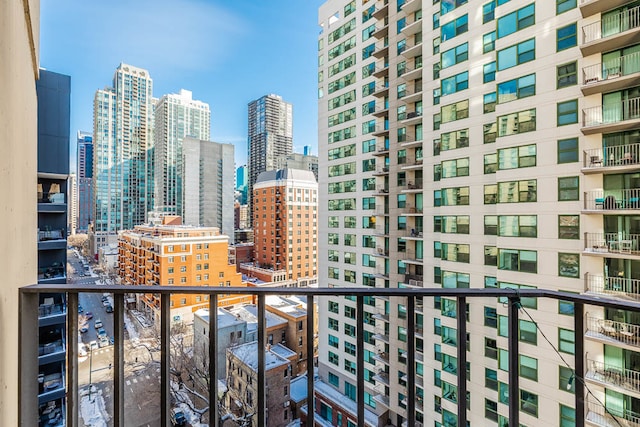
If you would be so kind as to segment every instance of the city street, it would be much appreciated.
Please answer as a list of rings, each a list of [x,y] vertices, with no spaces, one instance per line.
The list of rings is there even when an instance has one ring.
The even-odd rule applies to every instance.
[[[126,425],[139,427],[160,425],[159,364],[156,362],[160,359],[159,351],[154,348],[153,339],[147,338],[135,338],[132,343],[128,338],[129,334],[125,333],[124,351],[125,357],[125,413]],[[85,321],[84,325],[88,326],[88,332],[81,334],[81,340],[87,345],[88,355],[79,359],[79,389],[86,389],[91,382],[102,394],[109,417],[107,425],[112,426],[111,414],[113,410],[113,371],[110,367],[113,363],[113,345],[89,351],[89,342],[97,340],[96,320],[101,320],[108,336],[113,336],[113,313],[107,313],[102,301],[103,293],[84,293],[79,295],[79,305],[84,309],[79,318],[84,319],[83,314],[89,312],[93,313],[93,318]],[[81,261],[73,250],[68,250],[68,278],[72,284],[88,284],[96,282],[99,278],[86,271]],[[129,324],[136,328],[133,335],[138,337],[138,330],[142,329],[134,317],[124,314],[130,318]],[[113,302],[111,295],[109,300]]]

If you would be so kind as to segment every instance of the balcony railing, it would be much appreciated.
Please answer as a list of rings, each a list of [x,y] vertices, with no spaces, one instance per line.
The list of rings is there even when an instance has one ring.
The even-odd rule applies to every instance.
[[[636,255],[640,254],[639,248],[640,234],[630,234],[623,232],[616,233],[585,233],[585,252],[592,253],[606,253],[629,254]]]
[[[613,167],[631,165],[636,165],[640,164],[640,143],[635,143],[633,144],[628,144],[585,150],[583,157],[583,168],[594,168]]]
[[[633,98],[609,105],[604,105],[583,109],[583,127],[587,128],[597,126],[618,124],[626,121],[640,119],[640,98]]]
[[[595,294],[604,295],[615,297],[640,301],[640,280],[621,277],[606,277],[599,275],[586,274],[586,290]]]
[[[587,359],[587,369],[586,378],[612,385],[634,392],[640,392],[640,372],[628,369],[624,369],[617,365],[606,364],[600,361],[591,360]]]
[[[613,426],[634,427],[640,426],[640,415],[626,409],[622,410],[608,407],[606,408],[599,403],[591,399],[587,403],[588,412],[587,413],[586,420],[598,426],[607,427]]]
[[[582,71],[583,85],[597,83],[602,81],[615,79],[640,72],[640,52],[635,52],[630,54],[622,56],[606,62],[584,67]]]
[[[582,27],[583,44],[589,43],[594,41],[608,38],[640,26],[640,5],[630,9],[621,11],[619,13],[606,16],[605,19],[586,25]]]
[[[614,341],[631,346],[636,347],[640,346],[640,326],[633,324],[587,316],[587,330],[586,335],[592,337]]]
[[[149,293],[159,295],[160,307],[158,340],[160,357],[157,361],[159,384],[147,383],[148,393],[159,393],[159,425],[169,425],[172,396],[171,344],[171,294],[208,295],[210,319],[208,337],[210,345],[207,354],[212,363],[205,363],[208,378],[218,378],[218,322],[217,307],[218,297],[229,292],[227,287],[165,286],[160,287],[144,286],[63,285],[37,285],[20,288],[20,306],[18,359],[20,364],[19,413],[20,425],[38,426],[38,396],[44,388],[43,381],[48,380],[47,388],[61,384],[66,387],[66,414],[65,425],[78,425],[79,408],[78,315],[79,294],[113,292],[114,308],[113,322],[114,336],[112,375],[113,422],[115,426],[127,425],[124,408],[125,368],[125,295]],[[591,296],[535,289],[462,289],[423,288],[419,289],[361,288],[252,288],[234,288],[234,294],[254,295],[257,299],[257,334],[258,348],[266,348],[266,296],[271,295],[294,294],[307,298],[307,307],[312,307],[318,298],[328,297],[356,296],[356,346],[360,349],[364,348],[365,310],[365,298],[405,298],[406,313],[414,313],[425,298],[444,297],[455,299],[458,312],[464,312],[468,303],[480,297],[479,306],[485,306],[487,298],[501,298],[507,300],[507,320],[508,334],[506,346],[508,351],[507,370],[509,425],[519,425],[520,415],[518,362],[520,345],[518,338],[520,298],[545,298],[572,302],[574,306],[574,331],[584,331],[584,305],[590,305],[618,310],[640,311],[640,303],[605,299]],[[67,364],[61,381],[49,376],[38,383],[38,336],[32,332],[38,328],[38,311],[40,294],[67,293],[68,342],[65,348]],[[403,348],[406,360],[406,383],[407,425],[414,426],[418,399],[416,362],[424,359],[415,339],[408,339]],[[467,396],[467,322],[465,316],[457,316],[455,335],[448,334],[447,339],[457,338],[457,391],[459,396]],[[257,372],[255,408],[258,427],[266,427],[266,352],[257,351]],[[356,356],[356,379],[357,423],[359,427],[365,427],[365,351],[357,351]],[[602,334],[609,328],[616,340],[625,339],[626,334],[638,334],[640,327],[598,319],[589,323],[588,333]],[[576,425],[583,425],[585,410],[585,393],[582,387],[575,388]],[[467,420],[467,399],[459,399],[457,410],[457,425],[465,425]],[[314,396],[313,363],[307,365],[307,396]],[[578,332],[575,336],[575,354],[584,354],[584,335]],[[314,313],[311,309],[307,314],[306,334],[311,337],[314,333]],[[416,315],[408,315],[406,321],[407,331],[420,330]],[[583,358],[575,358],[576,375],[581,378],[586,371]],[[206,385],[210,396],[218,396],[218,381],[209,381]],[[210,404],[210,420],[220,419],[219,406]],[[307,340],[307,354],[314,354],[314,340]],[[306,425],[314,425],[314,412],[309,412]],[[375,399],[388,402],[388,396],[379,393]]]
[[[636,189],[601,190],[597,190],[586,192],[584,194],[584,210],[636,210],[640,209],[640,188],[634,188]]]

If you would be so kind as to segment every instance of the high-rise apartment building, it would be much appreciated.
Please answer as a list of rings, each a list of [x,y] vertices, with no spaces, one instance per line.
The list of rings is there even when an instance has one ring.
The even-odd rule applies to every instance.
[[[532,288],[599,293],[614,297],[637,298],[639,231],[636,222],[640,165],[638,60],[640,5],[629,1],[483,1],[329,1],[320,7],[319,68],[320,238],[319,251],[321,286]],[[573,331],[572,305],[522,300],[541,331],[524,314],[520,321],[520,421],[525,425],[570,425],[575,413],[573,391],[579,382],[544,340],[541,330],[573,367],[575,334],[586,334],[587,363],[586,383],[607,409],[621,419],[631,419],[639,409],[638,388],[620,390],[614,380],[595,381],[611,369],[619,369],[625,379],[639,373],[640,348],[619,333],[639,330],[640,319],[630,312],[590,310],[584,331]],[[418,352],[416,403],[420,425],[457,426],[457,395],[455,371],[456,302],[445,298],[423,301],[416,313],[407,313],[402,298],[377,299],[365,302],[365,407],[398,427],[406,420],[406,341],[413,338]],[[506,425],[506,306],[488,299],[485,305],[471,304],[468,314],[469,369],[470,425]],[[345,299],[321,301],[320,312],[329,326],[320,329],[320,377],[351,399],[355,397],[352,348],[355,302]],[[586,404],[588,420],[608,413],[592,396]],[[416,330],[406,331],[406,316],[415,316]]]
[[[183,211],[183,188],[182,179],[184,172],[184,166],[182,162],[183,141],[186,136],[201,140],[210,140],[210,109],[208,104],[194,99],[191,91],[181,89],[179,94],[170,94],[162,96],[154,106],[154,165],[155,187],[155,207],[173,208],[175,214],[180,215]]]
[[[38,283],[49,284],[64,284],[66,280],[67,253],[68,207],[72,205],[68,186],[69,170],[70,113],[70,94],[71,80],[69,76],[42,69],[36,85],[38,100],[38,182],[37,186],[38,236]],[[66,322],[66,293],[47,293],[40,296],[38,318],[38,399],[39,403],[38,412],[40,425],[45,425],[52,419],[56,425],[64,420],[66,385],[66,348],[68,341]]]
[[[317,191],[318,185],[312,172],[306,170],[284,169],[275,171],[267,171],[260,174],[253,187],[254,208],[253,212],[255,265],[263,269],[273,270],[280,280],[286,279],[290,280],[307,277],[316,277],[317,273],[316,265],[317,261],[316,245],[317,239]]]
[[[290,154],[293,148],[293,120],[292,105],[286,102],[278,95],[270,94],[248,103],[248,180],[249,210],[253,212],[252,203],[253,186],[261,172],[277,169],[276,160],[279,156]]]
[[[78,205],[78,192],[77,177],[75,173],[70,173],[68,180],[68,189],[67,189],[69,196],[68,209],[67,228],[69,234],[75,234],[77,229],[77,225],[78,213],[77,209]]]
[[[94,135],[93,178],[94,202],[92,220],[93,226],[90,244],[93,253],[97,253],[97,248],[116,241],[118,231],[132,228],[145,222],[147,212],[153,208],[153,165],[152,118],[153,114],[152,81],[147,70],[121,63],[114,74],[112,87],[97,91],[94,98]]]
[[[77,131],[77,172],[76,177],[77,199],[77,206],[75,207],[77,219],[77,231],[87,232],[89,223],[92,222],[93,204],[93,134],[82,131]]]
[[[234,170],[235,147],[230,144],[225,144],[186,137],[183,142],[182,154],[184,167],[182,183],[184,193],[183,198],[184,202],[181,215],[185,224],[219,228],[223,234],[229,236],[230,242],[234,241]]]

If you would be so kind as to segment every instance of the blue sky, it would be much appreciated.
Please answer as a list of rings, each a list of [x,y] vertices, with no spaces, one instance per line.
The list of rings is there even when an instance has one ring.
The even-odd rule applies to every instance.
[[[217,142],[232,143],[236,148],[236,162],[238,166],[246,162],[247,103],[268,93],[276,93],[294,105],[294,149],[301,152],[304,145],[313,145],[313,152],[317,154],[317,37],[319,33],[317,10],[324,0],[133,0],[88,1],[84,0],[43,0],[41,6],[41,66],[52,71],[70,75],[72,84],[71,107],[72,165],[75,165],[75,135],[77,130],[93,131],[92,104],[95,91],[111,85],[113,74],[120,61],[148,69],[154,82],[154,96],[177,92],[182,88],[192,90],[194,98],[209,103],[212,111],[211,139]]]

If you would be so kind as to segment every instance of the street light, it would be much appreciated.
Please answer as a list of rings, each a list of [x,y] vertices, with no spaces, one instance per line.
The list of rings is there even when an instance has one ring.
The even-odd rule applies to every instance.
[[[91,400],[92,378],[91,380],[92,372],[92,358],[93,348],[90,342],[90,344],[89,344],[90,350],[90,360],[89,379],[89,400]]]

